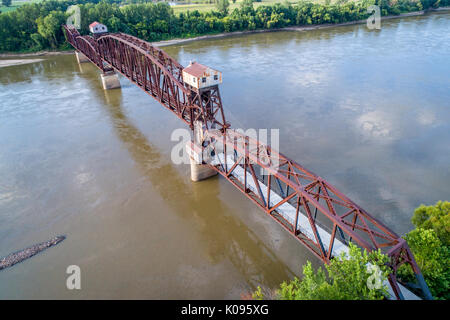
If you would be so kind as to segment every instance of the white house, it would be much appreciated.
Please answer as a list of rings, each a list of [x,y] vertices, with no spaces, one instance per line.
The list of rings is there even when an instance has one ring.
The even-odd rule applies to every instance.
[[[89,29],[92,34],[97,34],[104,33],[108,32],[108,30],[106,26],[98,22],[94,22],[89,25]]]
[[[191,62],[187,67],[183,69],[183,81],[188,84],[195,88],[199,89],[204,88],[222,83],[222,73],[209,67],[208,67],[196,62]]]

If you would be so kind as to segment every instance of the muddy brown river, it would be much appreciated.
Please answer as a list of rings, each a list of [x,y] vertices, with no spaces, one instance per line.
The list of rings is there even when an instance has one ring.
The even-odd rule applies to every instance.
[[[34,298],[193,299],[235,299],[259,285],[270,288],[301,273],[301,267],[308,259],[316,266],[322,265],[312,254],[224,179],[217,177],[198,183],[190,182],[189,165],[174,165],[170,156],[175,143],[170,137],[173,131],[184,126],[182,122],[122,76],[122,89],[107,91],[102,90],[99,71],[91,64],[78,65],[74,55],[46,56],[43,61],[0,68],[0,257],[60,234],[68,236],[63,242],[21,263],[0,272],[0,299]],[[425,16],[382,21],[381,31],[371,31],[364,25],[340,27],[313,31],[265,33],[180,44],[163,48],[186,67],[192,59],[224,72],[221,92],[227,118],[235,128],[275,128],[280,130],[280,151],[333,184],[397,233],[403,234],[412,228],[410,221],[415,206],[450,199],[450,13],[436,13]],[[81,290],[68,290],[66,269],[71,264],[81,268]]]

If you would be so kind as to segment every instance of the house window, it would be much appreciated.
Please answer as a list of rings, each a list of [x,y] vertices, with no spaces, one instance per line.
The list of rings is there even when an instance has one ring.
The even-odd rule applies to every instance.
[[[206,83],[206,77],[203,77],[202,79],[202,83]]]
[[[214,75],[214,80],[218,80],[218,75]]]

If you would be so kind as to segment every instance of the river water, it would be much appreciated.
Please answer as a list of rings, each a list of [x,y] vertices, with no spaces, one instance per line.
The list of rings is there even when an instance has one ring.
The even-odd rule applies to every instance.
[[[184,125],[176,117],[123,77],[121,89],[106,92],[102,88],[98,70],[90,64],[78,65],[73,55],[61,55],[31,64],[0,68],[0,257],[62,233],[68,237],[64,242],[14,267],[0,271],[0,298],[170,298],[237,298],[259,285],[273,289],[281,282],[301,273],[301,266],[310,259],[315,267],[321,264],[308,251],[225,180],[217,177],[196,184],[190,181],[189,165],[173,165],[169,154],[176,143],[170,139],[171,133]],[[396,232],[402,235],[412,228],[410,218],[416,206],[450,198],[450,12],[425,16],[383,21],[380,32],[368,30],[364,24],[312,31],[266,33],[187,43],[163,48],[185,66],[193,59],[223,72],[222,96],[228,120],[237,128],[276,128],[280,130],[280,151],[325,178]],[[81,270],[81,290],[67,290],[66,285],[66,267],[77,264]]]

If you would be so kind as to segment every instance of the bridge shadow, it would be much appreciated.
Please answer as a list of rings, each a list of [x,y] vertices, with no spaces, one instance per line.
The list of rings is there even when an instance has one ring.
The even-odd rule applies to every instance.
[[[100,85],[95,85],[91,88],[97,92],[112,122],[113,127],[117,136],[124,145],[142,173],[150,182],[169,206],[179,215],[187,219],[196,221],[196,226],[200,227],[200,235],[203,239],[202,243],[206,245],[208,258],[213,263],[217,263],[227,258],[246,280],[249,287],[253,290],[259,285],[265,287],[271,288],[276,284],[293,277],[294,274],[258,236],[242,221],[231,214],[232,210],[218,196],[220,191],[219,179],[215,178],[199,183],[192,183],[182,176],[173,164],[166,158],[149,142],[145,136],[126,116],[122,108],[122,90],[103,91]]]

